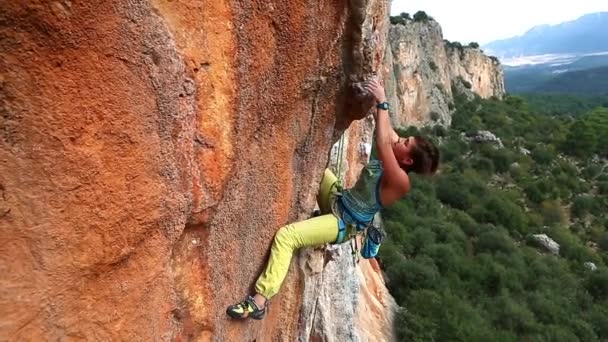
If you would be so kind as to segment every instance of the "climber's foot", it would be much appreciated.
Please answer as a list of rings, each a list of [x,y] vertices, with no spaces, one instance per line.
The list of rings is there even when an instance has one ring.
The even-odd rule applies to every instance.
[[[260,320],[264,318],[266,311],[265,307],[261,309],[259,308],[252,297],[248,296],[244,301],[231,305],[227,308],[226,313],[231,317],[235,319],[241,319],[250,318]]]

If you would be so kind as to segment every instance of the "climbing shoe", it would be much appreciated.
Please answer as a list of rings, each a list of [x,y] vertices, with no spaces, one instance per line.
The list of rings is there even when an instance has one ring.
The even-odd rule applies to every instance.
[[[252,297],[248,296],[245,300],[237,304],[231,305],[227,308],[226,313],[231,317],[235,319],[239,319],[250,318],[254,319],[259,320],[263,319],[266,311],[266,307],[260,309],[257,305]]]

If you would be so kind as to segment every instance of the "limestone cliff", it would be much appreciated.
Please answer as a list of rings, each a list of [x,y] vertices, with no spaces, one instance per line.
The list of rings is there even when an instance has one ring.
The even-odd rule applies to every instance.
[[[232,322],[225,317],[224,308],[248,292],[265,261],[274,232],[284,223],[307,217],[313,208],[315,194],[332,145],[347,126],[355,140],[371,130],[368,122],[349,123],[366,115],[371,104],[350,85],[378,71],[382,66],[388,28],[388,4],[381,0],[361,1],[133,0],[50,1],[46,2],[9,0],[0,3],[0,312],[0,340],[252,341],[285,340],[390,340],[390,299],[378,275],[365,263],[354,279],[351,259],[346,246],[331,247],[327,252],[306,251],[292,266],[289,277],[263,322]],[[356,162],[348,171],[347,181],[357,172]],[[350,144],[353,153],[360,153],[360,144]],[[358,319],[357,312],[373,313]]]
[[[432,19],[416,21],[404,18],[401,23],[391,25],[389,32],[390,49],[386,49],[385,62],[385,70],[388,74],[386,81],[387,96],[392,109],[391,114],[393,122],[396,126],[420,125],[429,121],[444,125],[449,125],[453,108],[453,100],[452,85],[470,96],[476,94],[485,98],[493,96],[501,98],[505,92],[502,67],[495,58],[490,58],[477,48],[467,47],[444,41],[440,25]]]

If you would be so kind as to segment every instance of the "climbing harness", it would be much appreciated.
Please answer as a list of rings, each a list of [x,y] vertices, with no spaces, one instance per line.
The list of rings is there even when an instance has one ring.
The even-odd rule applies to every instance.
[[[352,212],[339,198],[333,202],[334,207],[333,211],[338,213],[338,225],[339,229],[337,238],[335,244],[343,243],[349,237],[348,226],[352,226],[356,233],[351,242],[351,247],[353,262],[356,265],[359,261],[360,256],[367,259],[375,257],[386,235],[373,216],[369,221],[359,213]],[[338,144],[336,174],[337,180],[335,184],[335,195],[339,197],[343,196],[343,172],[342,167],[344,155],[345,137],[348,131],[345,131],[340,138]],[[378,178],[375,188],[376,199],[381,209],[381,204],[378,199],[380,182]],[[382,166],[369,164],[367,167],[377,168]],[[359,238],[360,236],[362,246],[359,246]]]

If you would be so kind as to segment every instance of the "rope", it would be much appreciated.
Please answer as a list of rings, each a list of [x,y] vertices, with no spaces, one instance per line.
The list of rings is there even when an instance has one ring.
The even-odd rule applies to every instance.
[[[339,141],[338,148],[337,172],[336,174],[338,181],[339,186],[343,186],[342,172],[343,152],[345,138],[347,130],[345,130],[341,136]]]

